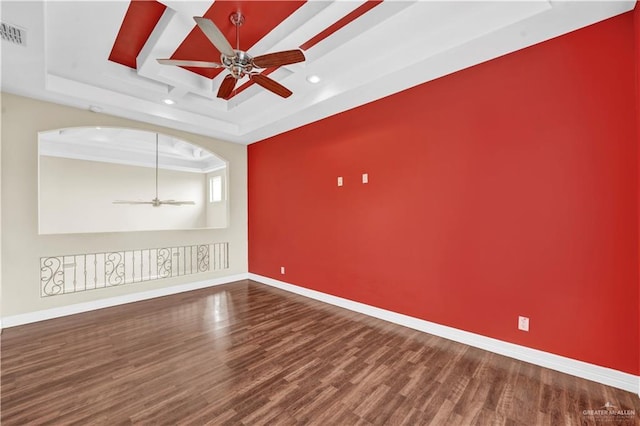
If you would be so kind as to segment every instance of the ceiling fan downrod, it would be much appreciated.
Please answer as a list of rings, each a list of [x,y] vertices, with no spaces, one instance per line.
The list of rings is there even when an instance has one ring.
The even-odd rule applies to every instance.
[[[238,80],[251,73],[253,69],[253,58],[246,52],[240,49],[240,33],[239,29],[243,24],[245,20],[244,16],[239,12],[235,12],[230,15],[230,20],[236,28],[236,49],[234,49],[234,55],[232,58],[221,53],[221,61],[229,70],[234,78]]]
[[[113,201],[113,204],[148,204],[154,207],[159,207],[163,205],[173,205],[177,206],[184,205],[195,205],[195,201],[187,201],[165,200],[160,200],[158,194],[158,181],[159,159],[159,135],[157,132],[155,135],[155,197],[150,201],[133,201],[119,200]]]
[[[239,27],[243,25],[245,19],[243,15],[238,11],[236,12],[231,14],[230,16],[230,20],[232,23],[236,28],[236,50],[240,50],[240,46]]]

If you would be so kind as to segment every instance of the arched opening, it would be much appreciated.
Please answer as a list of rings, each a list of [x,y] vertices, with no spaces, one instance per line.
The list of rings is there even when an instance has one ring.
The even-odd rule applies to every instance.
[[[95,126],[69,128],[40,132],[38,136],[39,146],[39,234],[147,231],[152,230],[223,228],[228,227],[228,164],[226,160],[202,147],[169,135],[134,129]]]

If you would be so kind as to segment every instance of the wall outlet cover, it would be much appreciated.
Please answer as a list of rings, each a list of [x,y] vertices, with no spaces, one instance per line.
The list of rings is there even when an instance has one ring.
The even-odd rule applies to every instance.
[[[518,329],[524,331],[529,331],[529,319],[528,317],[520,316],[518,318]]]

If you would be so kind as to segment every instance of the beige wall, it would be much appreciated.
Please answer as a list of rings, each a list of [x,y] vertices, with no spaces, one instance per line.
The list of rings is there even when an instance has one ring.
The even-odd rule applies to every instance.
[[[2,248],[2,292],[1,309],[4,317],[104,298],[247,272],[247,217],[246,146],[220,141],[214,139],[133,121],[2,93],[2,154],[1,158]],[[38,235],[38,164],[37,135],[40,131],[77,126],[113,126],[134,128],[173,135],[202,147],[228,160],[229,192],[234,195],[229,198],[229,227],[224,229],[173,231],[160,231],[51,235]],[[39,288],[40,257],[60,255],[207,243],[225,241],[230,243],[230,270],[179,277],[65,295],[41,298]]]
[[[2,158],[1,154],[2,150],[2,130],[3,126],[0,118],[0,334],[1,332],[1,321],[3,313],[2,308],[2,243],[1,245],[2,237],[2,174]],[[0,110],[1,114],[4,114],[4,108],[2,98],[0,94]]]
[[[150,201],[155,197],[155,169],[145,167],[45,156],[40,156],[39,173],[39,230],[41,234],[96,232],[114,232],[148,230],[165,230],[206,228],[205,184],[206,174],[162,169],[158,170],[159,198],[164,200],[171,199],[175,200],[194,201],[196,205],[164,206],[113,204],[113,200],[127,200]]]

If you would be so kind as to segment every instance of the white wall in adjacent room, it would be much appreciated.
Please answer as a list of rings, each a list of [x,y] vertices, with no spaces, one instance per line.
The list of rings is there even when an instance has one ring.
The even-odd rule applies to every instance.
[[[224,169],[211,172],[206,175],[206,187],[207,191],[206,196],[206,226],[213,228],[223,228],[228,226],[228,206],[227,173],[226,169]],[[216,177],[220,176],[221,188],[221,197],[219,201],[215,200],[211,200],[211,192],[212,178]]]
[[[196,205],[164,206],[113,204],[115,200],[149,201],[155,197],[155,169],[144,167],[46,156],[40,155],[39,220],[41,234],[134,231],[206,228],[205,174],[159,169],[159,199],[166,200],[194,201]]]

